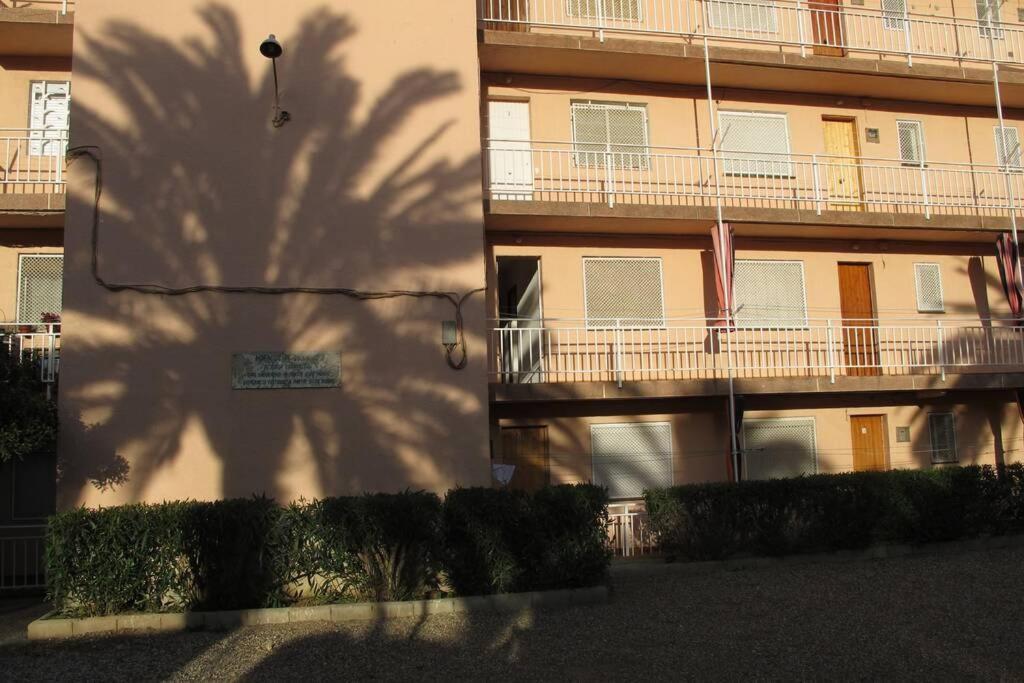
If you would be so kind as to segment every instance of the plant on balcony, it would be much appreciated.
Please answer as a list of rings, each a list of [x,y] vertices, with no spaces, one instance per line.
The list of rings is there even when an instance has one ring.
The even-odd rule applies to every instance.
[[[5,348],[0,348],[0,416],[4,416],[0,423],[0,463],[28,457],[38,453],[52,452],[56,447],[57,415],[55,403],[47,399],[44,386],[40,379],[38,363],[27,363]]]
[[[60,332],[61,317],[60,313],[44,312],[41,316],[41,322],[45,324],[53,326],[53,332]]]

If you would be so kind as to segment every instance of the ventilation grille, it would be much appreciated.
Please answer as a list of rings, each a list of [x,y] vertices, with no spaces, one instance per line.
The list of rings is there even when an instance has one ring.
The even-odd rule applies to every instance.
[[[62,309],[62,286],[63,256],[25,256],[20,257],[20,274],[18,304],[18,321],[28,323],[40,322],[44,313],[60,313]]]
[[[587,325],[591,327],[664,327],[664,319],[661,260],[657,258],[584,258],[584,282]]]
[[[801,262],[787,261],[737,260],[735,264],[734,287],[734,316],[739,327],[807,327],[807,316],[803,266]]]
[[[587,103],[572,103],[572,115],[575,159],[578,166],[644,169],[649,168],[646,107],[639,105]]]
[[[594,483],[608,488],[610,499],[629,499],[642,497],[645,490],[672,486],[672,437],[671,426],[667,423],[630,423],[632,424],[593,425],[591,429]]]
[[[641,20],[640,0],[567,0],[567,12],[570,16],[586,18],[637,21]]]
[[[711,0],[709,7],[709,20],[712,27],[739,31],[745,33],[776,33],[778,29],[777,24],[776,9],[772,0],[742,0],[738,1],[720,0]]]
[[[897,121],[901,162],[909,164],[920,165],[924,160],[923,133],[921,121]]]
[[[748,420],[743,423],[743,452],[745,467],[744,479],[753,480],[793,477],[813,474],[817,472],[815,425],[814,418],[770,419]]]
[[[793,168],[789,154],[788,124],[785,115],[721,112],[720,117],[720,128],[723,169],[726,174],[733,175],[771,177],[789,177],[793,175]]]
[[[931,442],[933,463],[948,463],[957,462],[957,458],[954,417],[951,413],[929,414],[929,430]]]
[[[940,268],[938,264],[928,263],[917,263],[915,267],[917,306],[919,312],[944,312],[943,293]]]

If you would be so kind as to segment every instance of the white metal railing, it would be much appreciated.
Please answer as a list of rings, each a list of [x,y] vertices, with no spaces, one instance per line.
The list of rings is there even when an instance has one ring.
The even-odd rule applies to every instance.
[[[30,189],[63,193],[66,173],[65,156],[68,144],[68,129],[18,129],[0,128],[0,193]]]
[[[0,323],[0,346],[8,353],[13,355],[23,363],[38,363],[41,381],[47,384],[55,383],[59,374],[61,339],[61,323]]]
[[[878,57],[895,56],[912,64],[915,57],[943,61],[989,61],[994,60],[1011,64],[1024,64],[1024,26],[1015,23],[979,21],[977,17],[956,17],[885,10],[879,8],[851,7],[804,0],[480,0],[480,18],[485,27],[519,31],[552,30],[586,31],[604,40],[605,35],[640,35],[652,39],[708,39],[714,43],[762,45],[776,50],[837,55],[846,54]],[[964,11],[974,14],[974,4]]]
[[[590,151],[572,143],[558,142],[489,140],[485,142],[489,196],[496,200],[527,200],[561,202],[592,202],[714,206],[719,199],[724,205],[809,210],[853,210],[892,213],[947,214],[1000,214],[1018,205],[1024,191],[1024,174],[1017,168],[983,164],[923,162],[911,163],[893,159],[808,154],[712,151],[706,149],[616,145],[613,151]]]
[[[34,525],[32,526],[10,526],[0,527],[0,594],[7,592],[41,589],[45,587],[45,562],[44,558],[45,530],[44,526]]]
[[[629,557],[653,553],[656,549],[654,538],[648,527],[648,519],[644,506],[634,503],[609,504],[608,546],[616,557]]]
[[[490,374],[499,384],[606,381],[621,384],[628,381],[711,379],[733,376],[738,378],[821,377],[833,381],[840,376],[940,375],[944,380],[947,373],[1024,372],[1024,329],[1011,320],[810,320],[802,325],[745,322],[741,316],[733,330],[727,327],[724,320],[693,319],[638,322],[610,320],[498,320],[489,325]]]
[[[61,14],[66,14],[70,11],[74,11],[75,7],[75,0],[8,0],[5,2],[0,0],[0,8],[6,7],[13,9],[23,8],[36,9],[51,9],[57,11]]]

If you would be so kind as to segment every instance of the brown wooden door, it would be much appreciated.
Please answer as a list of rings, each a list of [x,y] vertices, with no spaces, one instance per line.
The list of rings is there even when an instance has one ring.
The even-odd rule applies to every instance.
[[[843,319],[843,351],[847,376],[875,376],[880,375],[877,332],[873,303],[870,264],[842,264],[838,265],[841,311]]]
[[[885,418],[881,415],[871,415],[867,416],[851,416],[850,419],[853,454],[853,467],[855,471],[862,471],[883,470],[887,469],[887,439]]]
[[[851,119],[823,119],[825,150],[828,156],[824,161],[826,171],[829,208],[835,210],[862,210],[862,194],[861,171],[859,164],[859,149],[857,138],[855,121]]]
[[[826,56],[845,56],[845,51],[843,47],[845,40],[840,0],[815,0],[807,4],[811,12],[812,31],[814,45],[813,50],[814,54]]]
[[[547,426],[525,427],[503,428],[501,432],[502,440],[502,463],[515,466],[514,474],[507,488],[528,491],[534,491],[547,485],[549,480],[549,447]]]

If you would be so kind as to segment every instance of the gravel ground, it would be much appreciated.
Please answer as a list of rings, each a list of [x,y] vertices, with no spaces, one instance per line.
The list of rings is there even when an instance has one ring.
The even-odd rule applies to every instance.
[[[284,679],[536,679],[547,680],[669,678],[819,679],[1024,680],[1024,651],[1021,577],[1024,549],[1002,549],[950,555],[831,564],[780,566],[689,576],[669,572],[616,574],[614,601],[610,605],[506,616],[450,615],[367,624],[301,624],[244,628],[230,633],[198,633],[129,638],[88,638],[44,644],[22,642],[0,645],[0,678],[13,680]]]

